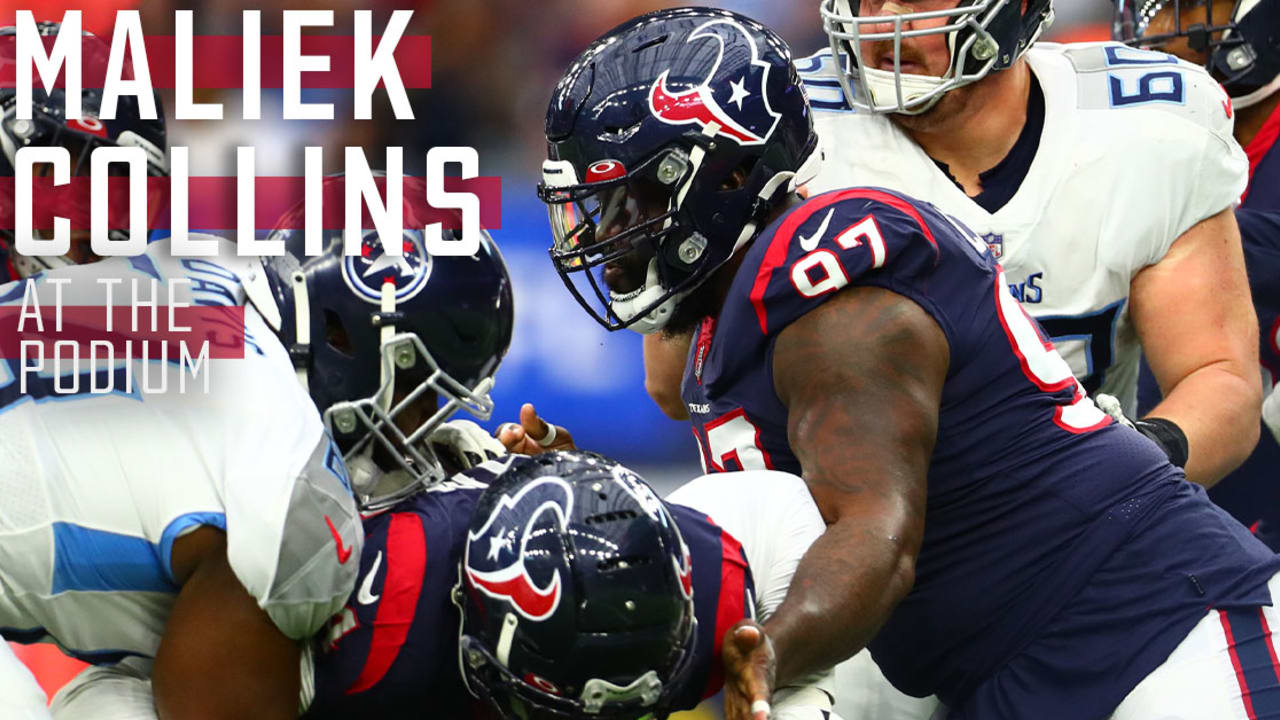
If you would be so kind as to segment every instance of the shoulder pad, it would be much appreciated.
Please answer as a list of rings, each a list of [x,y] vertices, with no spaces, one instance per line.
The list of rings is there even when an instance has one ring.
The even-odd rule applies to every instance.
[[[322,435],[292,485],[282,524],[262,523],[258,516],[263,512],[262,502],[236,495],[228,498],[228,558],[235,573],[283,633],[294,640],[309,637],[340,609],[355,583],[364,535],[341,455],[326,433]],[[279,533],[273,547],[269,533]]]
[[[749,297],[761,334],[771,335],[857,278],[876,271],[907,277],[933,267],[940,257],[934,224],[922,214],[938,215],[890,191],[872,188],[851,188],[817,195],[784,216],[774,232],[757,240],[765,245],[763,250],[754,249],[750,257],[758,264],[749,288]],[[974,253],[982,252],[975,244]]]
[[[1117,43],[1090,43],[1064,47],[1062,54],[1072,65],[1077,75],[1079,106],[1084,109],[1109,109],[1122,110],[1140,108],[1168,113],[1224,136],[1230,136],[1233,123],[1233,113],[1228,96],[1218,83],[1201,67],[1181,60],[1171,54],[1134,48]]]

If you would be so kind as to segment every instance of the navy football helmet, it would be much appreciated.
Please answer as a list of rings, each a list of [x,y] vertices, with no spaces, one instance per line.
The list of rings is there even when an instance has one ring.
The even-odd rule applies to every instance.
[[[775,203],[816,170],[816,140],[808,107],[786,43],[768,28],[742,15],[722,10],[684,8],[658,11],[630,20],[597,40],[575,59],[553,92],[546,123],[549,159],[545,161],[538,196],[547,204],[554,237],[551,257],[565,284],[588,313],[610,330],[628,327],[645,334],[663,328],[677,304],[757,234],[758,225]]]
[[[481,496],[472,516],[454,599],[463,614],[459,647],[461,671],[471,691],[492,705],[504,718],[629,719],[665,717],[691,677],[695,625],[690,555],[671,514],[652,489],[635,473],[601,456],[577,451],[511,457],[509,466]]]
[[[500,252],[488,234],[482,231],[480,250],[474,256],[433,256],[426,251],[422,219],[406,217],[401,258],[387,254],[377,231],[364,231],[359,255],[345,255],[342,230],[323,232],[323,253],[307,257],[301,229],[304,207],[301,203],[284,215],[268,239],[283,239],[286,253],[265,260],[265,284],[245,283],[252,302],[275,328],[335,441],[342,450],[358,500],[366,510],[384,507],[449,474],[432,448],[428,436],[459,409],[486,420],[494,407],[489,394],[495,373],[509,345],[513,327],[513,304],[510,277]],[[340,202],[342,195],[337,178],[326,178],[323,190],[327,202]]]
[[[1224,87],[1236,107],[1243,108],[1255,104],[1280,89],[1280,0],[1114,0],[1113,38],[1138,47],[1174,51],[1173,44],[1180,39],[1186,42],[1175,54],[1200,61]]]
[[[89,174],[90,153],[99,146],[129,146],[141,148],[146,153],[148,176],[168,177],[167,144],[163,107],[159,94],[155,94],[157,119],[142,119],[137,97],[126,95],[119,98],[114,119],[100,119],[99,114],[102,97],[102,88],[82,88],[81,119],[67,119],[65,111],[65,89],[57,88],[47,94],[40,82],[32,82],[32,119],[20,120],[16,118],[17,100],[15,87],[0,88],[0,176],[14,176],[13,162],[18,150],[26,146],[65,147],[70,151],[72,176]],[[73,253],[66,256],[26,256],[15,252],[12,229],[0,230],[0,239],[19,274],[25,277],[47,269],[100,259],[88,250],[88,239],[72,239]],[[85,31],[82,46],[82,67],[106,67],[110,50],[105,42]],[[164,204],[164,195],[158,191],[149,198],[148,228],[154,222]],[[87,227],[91,209],[85,206],[62,209],[63,216],[77,216],[83,227]],[[36,25],[41,36],[56,36],[60,27],[58,23],[42,22]],[[16,36],[16,27],[0,28],[0,36]],[[109,230],[111,239],[124,239],[125,230]],[[0,44],[8,54],[16,47],[14,41]],[[111,165],[111,172],[125,172],[124,165]],[[16,64],[16,58],[0,58],[0,63]],[[127,66],[124,72],[126,79],[133,76]]]
[[[858,0],[822,0],[820,11],[834,58],[838,58],[843,67],[839,77],[847,102],[856,109],[879,113],[920,114],[931,108],[950,90],[981,80],[989,74],[1009,67],[1033,44],[1053,20],[1052,0],[1026,0],[1025,10],[1020,0],[960,0],[954,8],[883,15],[871,13],[864,16]],[[901,72],[901,39],[939,34],[945,37],[951,53],[950,67],[941,78]],[[861,44],[869,42],[893,42],[894,69],[885,70],[869,66],[864,60]],[[867,26],[887,25],[893,25],[892,31],[869,32]],[[919,28],[914,24],[923,21],[930,25],[939,18],[945,21],[936,27]],[[869,0],[877,7],[883,4],[880,0]]]

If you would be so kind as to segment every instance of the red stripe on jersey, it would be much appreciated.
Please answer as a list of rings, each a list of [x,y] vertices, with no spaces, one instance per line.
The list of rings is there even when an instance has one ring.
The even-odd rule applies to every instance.
[[[1220,621],[1223,628],[1229,652],[1230,659],[1232,663],[1242,695],[1242,700],[1249,720],[1257,720],[1246,678],[1238,654],[1229,619],[1226,611],[1219,610]]]
[[[1264,123],[1245,149],[1249,162],[1249,179],[1250,183],[1241,197],[1241,201],[1247,198],[1252,186],[1252,178],[1257,167],[1280,138],[1280,105],[1278,105]]]
[[[817,212],[838,202],[849,199],[867,199],[881,202],[901,211],[915,220],[930,243],[937,249],[937,243],[930,229],[914,206],[896,195],[868,188],[853,188],[820,196],[807,202],[788,217],[774,234],[755,279],[749,297],[755,309],[762,333],[767,334],[767,316],[763,301],[763,297],[774,270],[781,266],[787,255],[787,251],[798,228]]]
[[[425,534],[420,516],[415,513],[395,513],[391,517],[386,540],[386,569],[367,658],[358,678],[346,691],[348,695],[368,690],[379,682],[390,669],[406,639],[412,624],[425,573],[427,556]]]
[[[723,638],[728,629],[741,620],[751,616],[751,609],[746,607],[746,562],[741,543],[722,528],[720,532],[722,555],[720,592],[714,636],[712,669],[708,677],[708,685],[703,695],[704,699],[717,693],[723,685],[723,664],[721,654]],[[715,525],[715,521],[708,517],[708,521]]]
[[[1041,390],[1048,393],[1056,392],[1078,384],[1076,378],[1068,372],[1064,378],[1052,383],[1041,380],[1031,369],[1030,362],[1019,343],[1005,315],[1002,304],[1002,298],[1007,291],[1003,267],[997,264],[996,268],[997,272],[994,284],[994,301],[997,311],[997,317],[1024,374],[1029,380]],[[1040,332],[1036,323],[1019,303],[1015,312],[1020,312],[1028,321],[1043,349],[1048,352],[1055,352],[1055,346]],[[1080,400],[1082,395],[1077,388],[1075,402]]]
[[[1280,681],[1280,657],[1278,659],[1273,636],[1266,619],[1263,607],[1259,607],[1258,610],[1261,626],[1272,665],[1273,672],[1275,673],[1278,681]]]

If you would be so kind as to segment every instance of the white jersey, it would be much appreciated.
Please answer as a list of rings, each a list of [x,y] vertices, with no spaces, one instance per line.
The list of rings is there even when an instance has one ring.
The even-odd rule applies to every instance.
[[[1115,43],[1061,44],[1039,43],[1024,55],[1045,96],[1044,128],[1034,160],[1015,195],[993,214],[976,204],[889,117],[848,111],[827,50],[797,63],[811,102],[824,159],[822,169],[808,187],[813,194],[850,186],[883,186],[932,203],[982,235],[1005,270],[1010,288],[1029,313],[1039,320],[1086,389],[1116,395],[1130,414],[1135,408],[1140,346],[1128,312],[1129,283],[1140,270],[1163,259],[1173,241],[1196,223],[1232,206],[1247,184],[1248,161],[1232,136],[1232,115],[1226,94],[1204,70],[1165,54],[1133,49]]]
[[[228,562],[239,580],[286,636],[307,638],[340,608],[354,585],[363,534],[340,455],[327,436],[313,402],[297,381],[287,352],[252,306],[244,308],[244,358],[207,360],[208,393],[187,368],[157,359],[149,363],[151,388],[157,387],[156,372],[168,373],[166,392],[117,391],[107,394],[52,394],[50,372],[30,380],[26,394],[19,392],[17,360],[0,361],[0,533],[0,630],[6,638],[26,642],[52,640],[83,660],[107,662],[126,656],[154,657],[177,593],[169,558],[175,539],[203,524],[226,530]],[[160,306],[166,305],[167,279],[187,278],[191,284],[175,284],[175,300],[193,305],[246,305],[239,274],[260,267],[255,260],[236,258],[233,249],[218,258],[180,259],[170,257],[167,241],[151,245],[145,255],[59,269],[31,280],[43,306],[54,304],[54,278],[70,279],[62,288],[63,306],[106,306],[105,287],[98,278],[118,278],[111,304],[129,306],[132,278],[144,283],[140,297],[150,297],[149,280],[160,279]],[[0,285],[0,305],[21,306],[26,283]],[[131,365],[136,384],[147,361],[136,360]],[[84,388],[91,368],[82,357]],[[186,391],[177,389],[185,372]]]
[[[754,611],[757,622],[765,622],[784,601],[799,562],[809,547],[825,530],[825,524],[803,480],[793,474],[767,470],[704,474],[668,494],[666,501],[700,510],[741,543],[755,586]],[[830,697],[834,695],[834,677],[831,671],[800,680],[775,695],[772,717],[776,719],[831,717]]]

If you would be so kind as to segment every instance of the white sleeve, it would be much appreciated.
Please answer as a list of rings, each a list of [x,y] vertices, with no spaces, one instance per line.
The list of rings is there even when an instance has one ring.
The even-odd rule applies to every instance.
[[[785,598],[799,561],[812,543],[825,531],[825,525],[802,477],[773,470],[704,474],[674,491],[666,498],[671,502],[694,508],[706,514],[717,524],[741,543],[749,565],[756,590],[755,609],[757,619],[762,622],[768,619]],[[791,687],[779,690],[776,697],[785,698],[789,689],[796,698],[790,702],[797,706],[817,707],[824,701],[828,712],[834,685],[833,671],[828,671],[801,680]]]
[[[241,492],[230,492],[226,498],[229,563],[237,577],[281,631],[295,641],[310,637],[342,608],[355,586],[364,533],[340,455],[326,433],[321,433],[303,467],[294,475],[291,487],[276,485],[274,499],[265,493],[256,496],[243,487]],[[251,477],[239,476],[231,480],[245,485]]]
[[[1229,98],[1218,83],[1201,68],[1180,62],[1186,90],[1185,105],[1168,106],[1162,116],[1175,115],[1181,122],[1170,123],[1169,133],[1178,133],[1182,138],[1159,144],[1160,153],[1159,168],[1143,174],[1153,186],[1133,188],[1146,196],[1147,202],[1163,206],[1154,217],[1166,219],[1163,231],[1152,244],[1145,264],[1155,264],[1163,258],[1174,241],[1199,222],[1235,205],[1247,186],[1249,164],[1246,155],[1233,137],[1234,113],[1228,114]],[[1168,197],[1155,198],[1162,187]]]
[[[1220,84],[1201,67],[1193,66],[1186,72],[1188,111],[1198,105],[1196,116],[1202,122],[1204,141],[1194,192],[1186,198],[1182,214],[1178,221],[1176,237],[1203,219],[1235,206],[1248,185],[1249,161],[1243,150],[1234,138],[1234,111],[1230,111],[1230,98]]]
[[[50,709],[55,720],[82,720],[89,717],[98,720],[157,720],[150,678],[150,661],[131,657],[114,665],[89,667],[82,671],[58,692],[53,699]]]

